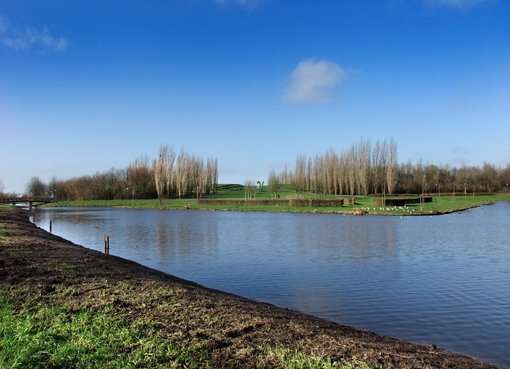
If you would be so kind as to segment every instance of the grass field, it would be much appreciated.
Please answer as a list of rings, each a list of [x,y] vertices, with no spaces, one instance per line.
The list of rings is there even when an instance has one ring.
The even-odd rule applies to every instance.
[[[350,214],[355,212],[373,215],[426,215],[450,213],[484,205],[492,204],[499,201],[510,201],[510,194],[497,194],[499,195],[465,196],[434,196],[432,203],[408,205],[404,207],[383,207],[375,205],[373,196],[356,196],[355,205],[336,207],[296,207],[277,205],[255,205],[248,202],[244,205],[225,205],[199,204],[196,199],[163,199],[161,202],[157,199],[92,200],[74,201],[62,201],[46,205],[46,207],[112,207],[135,208],[148,208],[170,210],[182,210],[241,211],[284,212],[315,213],[329,213]],[[245,195],[243,187],[239,185],[222,185],[216,194],[210,197],[217,199],[244,199]],[[297,192],[290,186],[284,186],[279,193],[280,199],[295,198],[311,198],[328,199],[341,198],[341,196],[321,195],[311,193]],[[255,199],[269,199],[273,197],[272,193],[265,190],[256,194]]]

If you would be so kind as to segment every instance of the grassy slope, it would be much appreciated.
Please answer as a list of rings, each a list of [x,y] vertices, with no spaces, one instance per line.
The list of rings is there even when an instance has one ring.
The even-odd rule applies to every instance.
[[[50,306],[40,303],[27,307],[15,298],[1,297],[0,302],[0,313],[2,317],[0,324],[0,367],[13,369],[38,368],[95,368],[99,369],[118,368],[152,368],[166,362],[185,363],[190,367],[199,367],[201,356],[196,357],[152,333],[150,329],[132,326],[109,314],[108,307],[102,311],[84,310],[74,312],[61,306]],[[10,290],[10,295],[20,295],[23,291]]]
[[[186,368],[215,368],[206,348],[186,346],[177,344],[160,336],[155,325],[140,319],[134,323],[127,322],[115,316],[111,305],[101,308],[75,311],[64,306],[53,306],[31,301],[30,305],[11,296],[22,296],[26,291],[11,289],[7,292],[0,289],[5,295],[10,295],[10,298],[0,297],[0,368],[23,369],[69,368],[86,369]],[[260,363],[266,362],[278,368],[301,369],[368,369],[367,365],[358,361],[341,364],[325,357],[309,355],[282,348],[266,348],[261,350]]]
[[[221,210],[244,211],[289,212],[318,213],[350,213],[356,208],[362,209],[370,214],[379,215],[412,215],[446,213],[463,210],[500,201],[510,201],[510,194],[503,195],[481,196],[448,196],[434,197],[434,202],[421,205],[410,205],[405,208],[399,207],[389,207],[383,208],[375,206],[373,197],[356,197],[356,206],[330,207],[322,207],[318,208],[258,205],[216,205],[200,204],[194,199],[164,199],[161,204],[157,199],[139,200],[99,200],[65,201],[49,204],[50,207],[118,207],[141,208],[182,209]],[[213,198],[226,199],[233,199],[244,198],[244,191],[241,185],[222,185]],[[291,186],[284,186],[279,193],[282,199],[297,196],[307,198],[335,198],[335,196],[320,196],[309,193],[299,193],[293,190]],[[256,199],[268,199],[273,195],[266,190],[256,194]]]

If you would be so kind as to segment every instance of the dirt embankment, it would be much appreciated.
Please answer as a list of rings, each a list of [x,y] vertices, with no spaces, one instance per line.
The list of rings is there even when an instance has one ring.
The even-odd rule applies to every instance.
[[[496,368],[471,358],[447,352],[432,346],[418,345],[337,324],[310,316],[216,291],[161,273],[123,259],[102,254],[73,244],[36,227],[28,221],[27,214],[20,211],[0,210],[0,292],[15,289],[26,289],[28,297],[41,299],[50,304],[61,304],[76,310],[97,308],[108,304],[114,307],[117,314],[128,321],[143,317],[158,325],[161,335],[166,339],[188,345],[198,342],[206,342],[206,349],[217,368],[252,368],[271,367],[271,363],[260,359],[264,347],[274,347],[283,348],[306,354],[328,357],[335,361],[360,360],[375,368]]]

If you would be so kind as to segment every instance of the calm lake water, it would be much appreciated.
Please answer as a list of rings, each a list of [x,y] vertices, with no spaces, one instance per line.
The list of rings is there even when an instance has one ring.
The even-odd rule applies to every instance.
[[[510,368],[510,204],[498,204],[458,214],[432,217],[358,217],[330,215],[141,210],[137,209],[58,209],[38,210],[34,218],[37,225],[47,230],[51,218],[54,233],[92,249],[103,250],[103,234],[111,235],[111,253],[210,287],[301,311],[349,325],[416,342],[433,343],[450,350],[476,356]]]

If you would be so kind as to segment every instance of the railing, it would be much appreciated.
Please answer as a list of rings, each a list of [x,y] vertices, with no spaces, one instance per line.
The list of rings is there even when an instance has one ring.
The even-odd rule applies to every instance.
[[[54,201],[55,200],[51,198],[21,197],[17,197],[15,198],[0,198],[0,204],[10,204],[14,206],[18,204],[28,204],[28,208],[31,210],[34,207],[50,203]]]

